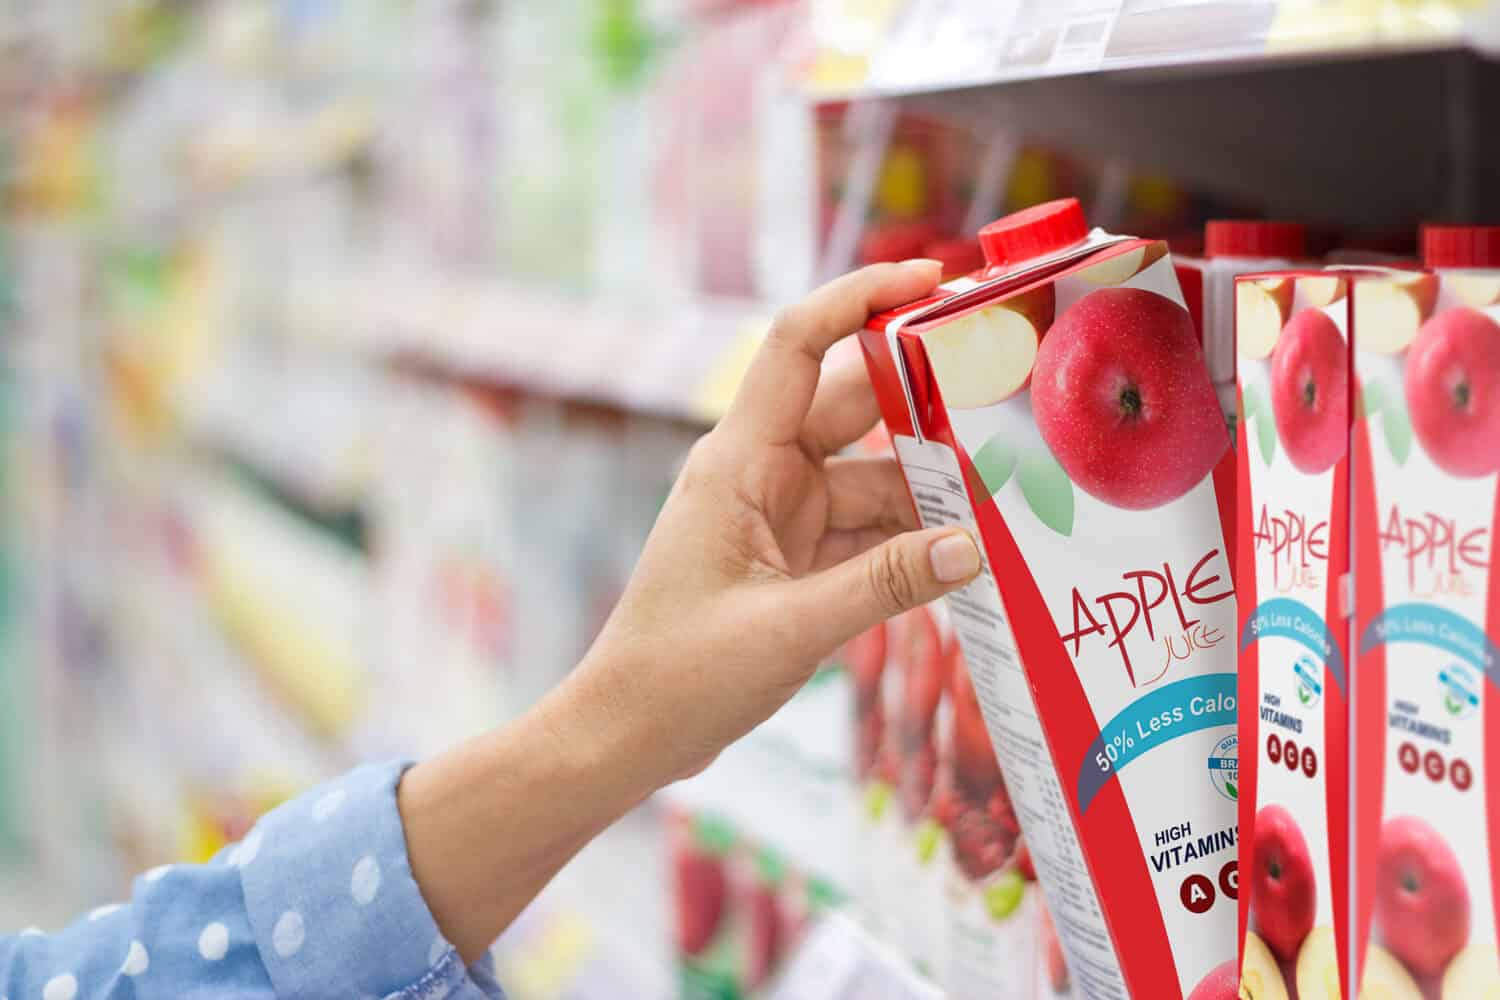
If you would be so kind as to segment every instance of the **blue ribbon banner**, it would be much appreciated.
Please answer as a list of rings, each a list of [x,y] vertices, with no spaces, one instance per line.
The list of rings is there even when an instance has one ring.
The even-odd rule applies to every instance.
[[[1326,666],[1340,692],[1347,694],[1346,670],[1342,655],[1321,615],[1299,601],[1288,598],[1274,598],[1261,603],[1248,619],[1241,634],[1240,647],[1242,651],[1253,643],[1270,636],[1284,637],[1299,643],[1315,653]]]
[[[1500,688],[1500,651],[1479,625],[1445,608],[1425,603],[1406,603],[1387,608],[1367,626],[1361,638],[1360,652],[1364,653],[1384,644],[1407,642],[1428,645],[1448,652],[1482,672],[1492,686]]]
[[[1080,814],[1086,812],[1093,799],[1116,774],[1136,758],[1177,738],[1205,729],[1236,724],[1236,675],[1232,673],[1215,673],[1185,679],[1169,684],[1142,697],[1107,722],[1088,749],[1077,783]]]

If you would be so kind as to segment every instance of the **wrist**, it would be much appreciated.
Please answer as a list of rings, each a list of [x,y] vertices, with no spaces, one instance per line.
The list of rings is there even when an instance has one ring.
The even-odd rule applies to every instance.
[[[649,696],[653,685],[646,679],[649,668],[625,662],[597,648],[538,705],[538,713],[551,733],[551,741],[568,760],[568,767],[602,804],[622,814],[680,775],[675,759],[670,707],[660,698]]]

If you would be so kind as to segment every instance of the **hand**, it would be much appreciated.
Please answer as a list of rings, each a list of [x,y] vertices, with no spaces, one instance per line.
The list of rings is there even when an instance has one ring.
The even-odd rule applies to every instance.
[[[886,618],[937,598],[977,575],[981,563],[974,540],[960,529],[916,530],[909,494],[894,460],[835,456],[874,425],[879,413],[862,364],[836,373],[819,386],[822,357],[830,346],[862,325],[870,313],[922,297],[940,276],[934,261],[872,266],[832,282],[781,315],[758,354],[727,417],[694,447],[620,602],[583,663],[538,705],[510,725],[415,766],[404,778],[397,794],[413,873],[442,932],[470,962],[477,958],[573,854],[620,815],[666,782],[694,772],[780,707],[840,644]]]
[[[660,781],[692,773],[779,708],[841,643],[890,616],[939,597],[979,572],[979,554],[971,537],[957,528],[918,532],[908,490],[894,459],[836,455],[872,427],[880,415],[863,364],[857,362],[820,381],[822,357],[829,347],[862,325],[870,314],[930,293],[940,275],[933,261],[871,266],[832,282],[781,315],[757,355],[726,418],[694,447],[618,607],[582,667],[580,682],[649,727],[646,738]]]

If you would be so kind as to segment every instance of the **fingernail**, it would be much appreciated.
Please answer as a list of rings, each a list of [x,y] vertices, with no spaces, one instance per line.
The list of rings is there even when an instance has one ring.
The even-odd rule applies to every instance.
[[[980,555],[973,539],[966,533],[958,532],[943,536],[929,547],[929,556],[934,574],[938,581],[945,583],[959,582],[973,577],[980,570]]]
[[[902,262],[902,266],[908,267],[917,270],[917,269],[928,270],[942,267],[942,262],[938,260],[929,258],[913,258]]]

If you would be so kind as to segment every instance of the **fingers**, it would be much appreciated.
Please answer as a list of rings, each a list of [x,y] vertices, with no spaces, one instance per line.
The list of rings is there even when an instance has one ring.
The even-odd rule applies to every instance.
[[[861,554],[899,533],[900,529],[889,527],[870,527],[861,529],[828,532],[820,539],[810,568],[810,572],[820,572]]]
[[[817,289],[803,301],[782,311],[755,357],[723,422],[735,433],[749,435],[772,445],[797,441],[816,391],[822,356],[832,344],[862,326],[870,314],[919,298],[934,288],[940,277],[940,266],[935,261],[917,260],[896,264],[878,264],[847,274]]]
[[[826,461],[825,468],[829,492],[828,530],[845,531],[881,526],[888,530],[917,528],[918,524],[911,498],[899,465],[894,458],[838,457]]]
[[[802,626],[819,648],[831,649],[892,616],[931,601],[968,582],[980,571],[980,555],[973,538],[961,529],[945,528],[903,533],[825,571],[779,585],[796,591],[788,597],[788,605],[798,607]]]
[[[845,365],[829,373],[825,372],[816,390],[815,397],[802,430],[802,443],[810,455],[820,457],[835,453],[862,437],[879,420],[879,407],[864,364],[860,362]]]

